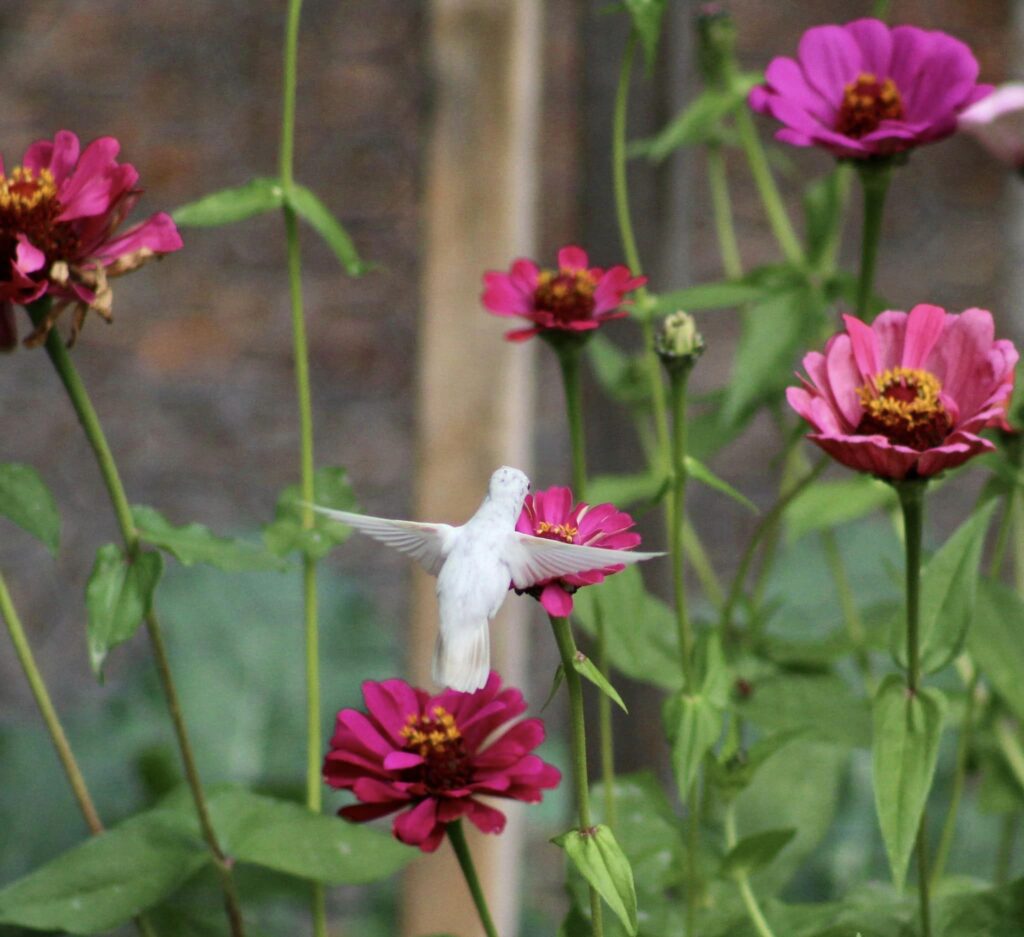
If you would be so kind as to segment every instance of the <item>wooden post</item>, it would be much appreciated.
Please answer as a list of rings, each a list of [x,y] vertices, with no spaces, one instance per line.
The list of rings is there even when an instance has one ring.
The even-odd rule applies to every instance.
[[[434,107],[425,191],[425,244],[418,389],[416,517],[461,523],[473,513],[483,496],[490,473],[502,463],[530,470],[533,351],[531,345],[512,345],[501,338],[509,324],[486,313],[479,301],[484,270],[505,268],[513,258],[535,251],[538,131],[541,79],[541,0],[432,0],[430,33],[434,68]],[[447,842],[438,852],[415,863],[404,878],[402,933],[408,937],[443,932],[470,936],[484,933]],[[510,809],[508,827],[500,837],[470,836],[470,845],[500,934],[516,934],[522,828],[519,810]],[[512,596],[492,627],[492,663],[508,682],[520,684],[526,673],[525,603]],[[414,581],[410,673],[417,684],[430,686],[430,661],[437,623],[434,581],[418,572]]]

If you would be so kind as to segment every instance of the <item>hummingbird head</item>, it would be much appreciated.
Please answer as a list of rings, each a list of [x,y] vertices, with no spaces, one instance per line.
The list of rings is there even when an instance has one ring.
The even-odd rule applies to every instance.
[[[529,479],[522,471],[508,466],[502,466],[492,474],[489,485],[488,493],[491,500],[510,503],[517,518],[530,487]]]

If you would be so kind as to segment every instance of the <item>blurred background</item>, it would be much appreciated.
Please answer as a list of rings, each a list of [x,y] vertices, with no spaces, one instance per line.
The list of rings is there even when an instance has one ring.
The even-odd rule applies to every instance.
[[[503,325],[479,307],[480,274],[526,252],[549,264],[561,244],[580,243],[603,266],[623,261],[611,198],[611,104],[629,21],[605,3],[478,0],[306,0],[301,33],[296,172],[340,218],[376,272],[350,280],[315,234],[303,232],[303,258],[319,465],[345,465],[364,511],[460,522],[481,497],[467,480],[519,452],[538,488],[569,481],[562,389],[551,353],[502,344]],[[271,215],[230,227],[184,231],[186,249],[115,285],[114,325],[91,319],[73,353],[105,425],[133,502],[154,505],[177,524],[197,520],[225,533],[252,534],[272,517],[277,492],[298,478],[298,437],[282,225]],[[67,127],[84,139],[115,135],[147,190],[139,212],[173,209],[214,190],[274,172],[277,158],[284,2],[221,0],[141,4],[120,0],[70,0],[29,4],[0,0],[0,151],[11,168],[31,141]],[[105,818],[114,823],[175,784],[176,762],[146,648],[137,640],[113,653],[105,685],[95,685],[85,651],[82,597],[95,549],[116,533],[90,453],[44,354],[23,349],[0,361],[0,393],[5,401],[0,459],[38,467],[58,498],[64,525],[58,559],[7,523],[0,537],[0,563]],[[303,761],[301,608],[297,574],[251,576],[173,567],[158,596],[204,776],[301,796]],[[877,287],[896,309],[922,301],[993,309],[1002,334],[1022,339],[1023,185],[967,138],[957,137],[915,154],[890,191]],[[423,671],[409,563],[354,540],[323,563],[324,717],[358,701],[360,680]],[[0,882],[9,881],[85,835],[6,639],[0,641]],[[635,159],[630,179],[640,253],[657,292],[721,277],[700,151],[684,149],[657,166]],[[830,779],[821,829],[833,829],[790,885],[791,895],[819,899],[871,875],[884,876],[863,750],[840,766],[819,750],[815,762]],[[890,20],[946,30],[970,44],[990,82],[1021,76],[1022,16],[1009,0],[896,0]],[[670,0],[659,61],[651,74],[635,69],[629,136],[650,136],[700,90],[693,55],[694,2]],[[743,68],[758,71],[776,54],[792,54],[804,28],[869,13],[869,3],[731,2]],[[762,506],[777,486],[775,427],[765,418],[713,459],[714,469]],[[636,470],[639,456],[627,412],[587,385],[589,453],[592,472]],[[619,768],[664,767],[657,693],[618,679],[633,715],[620,723]],[[731,571],[753,524],[751,515],[705,488],[691,498],[694,520],[719,570]],[[557,657],[537,610],[522,599],[515,668],[534,709],[546,698]],[[528,864],[522,933],[552,932],[564,906],[555,851],[539,845]],[[399,927],[395,884],[331,894],[341,933],[391,934]],[[743,261],[749,267],[779,257],[740,153],[728,154]],[[782,561],[777,586],[799,630],[835,601],[812,556],[789,553]],[[709,348],[693,377],[699,394],[725,384],[735,347],[738,318],[724,310],[699,317]],[[248,872],[267,933],[291,933],[294,883]],[[800,184],[832,168],[824,153],[786,151],[773,164],[795,215]],[[853,580],[876,587],[881,563],[898,561],[895,541],[858,527],[847,542],[866,546]],[[441,453],[432,425],[450,404],[460,413],[463,447],[479,424],[480,451]],[[566,824],[567,807],[558,794],[530,812],[529,842],[542,843]],[[841,257],[855,268],[860,214],[854,199]],[[560,707],[554,705],[547,758],[565,764]],[[479,398],[465,396],[463,379],[498,359]],[[971,501],[975,488],[958,482],[946,503],[953,518]],[[959,862],[985,849],[986,823],[980,818]],[[636,327],[626,320],[607,331],[626,347],[637,345]],[[653,547],[662,535],[651,515],[640,522]],[[474,208],[474,185],[498,194]]]

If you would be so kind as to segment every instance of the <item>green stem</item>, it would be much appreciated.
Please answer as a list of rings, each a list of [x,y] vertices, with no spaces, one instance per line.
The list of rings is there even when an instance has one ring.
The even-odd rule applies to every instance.
[[[671,375],[672,425],[672,470],[673,486],[671,506],[670,549],[672,561],[674,596],[679,652],[685,692],[694,692],[693,656],[694,636],[688,613],[685,580],[685,557],[683,545],[683,529],[685,514],[687,426],[686,422],[687,388],[690,367],[683,367]]]
[[[995,876],[995,885],[1000,886],[1006,884],[1010,877],[1016,838],[1020,816],[1017,812],[1004,815],[996,859]]]
[[[93,802],[78,764],[75,758],[29,644],[21,622],[9,593],[4,577],[0,573],[0,612],[3,616],[14,647],[52,741],[89,830],[94,835],[103,833],[104,827]]]
[[[907,665],[906,682],[908,695],[916,695],[920,687],[920,659],[919,610],[924,498],[928,481],[919,479],[895,483],[904,519],[906,602],[906,649]],[[926,813],[923,811],[916,844],[918,875],[918,889],[922,937],[931,937],[930,909],[930,885],[926,836]]]
[[[760,937],[774,937],[774,934],[760,907],[746,874],[741,874],[737,882],[745,908],[754,927]],[[731,801],[726,807],[724,820],[726,849],[731,850],[738,842],[734,804]]]
[[[963,722],[958,741],[950,803],[931,871],[931,888],[936,889],[944,873],[955,834],[957,817],[965,788],[968,763],[973,740],[973,727],[976,697],[981,672],[976,667],[967,686]]]
[[[725,162],[720,144],[714,143],[706,146],[707,171],[712,203],[713,215],[724,272],[729,279],[739,279],[743,274],[742,261],[734,224]]]
[[[886,195],[891,181],[892,167],[889,162],[879,163],[868,161],[858,166],[864,197],[863,225],[861,255],[861,263],[857,297],[857,316],[863,320],[868,315],[874,283],[875,271]]]
[[[874,679],[869,655],[866,646],[866,634],[834,532],[827,529],[820,534],[826,560],[832,574],[847,630],[854,649],[855,660],[862,677],[869,698],[874,695]]]
[[[724,601],[724,595],[722,587],[699,536],[689,519],[684,517],[683,536],[683,542],[684,552],[701,585],[702,590],[710,603],[720,610]]]
[[[202,784],[196,765],[165,648],[161,628],[152,609],[145,617],[146,627],[179,749],[187,782],[190,789],[202,833],[217,868],[225,898],[225,907],[233,937],[244,937],[244,925],[230,864],[222,850],[210,817]],[[130,558],[138,552],[140,543],[119,473],[97,415],[76,368],[55,330],[51,330],[45,344],[46,351],[66,390],[96,458],[116,516],[127,554]]]
[[[764,148],[758,135],[751,114],[747,108],[741,107],[736,112],[735,121],[741,144],[773,232],[787,261],[795,265],[803,265],[805,255],[793,228],[770,169]]]
[[[587,768],[586,738],[581,680],[574,666],[578,653],[572,634],[568,619],[563,617],[549,616],[553,631],[559,651],[570,704],[571,744],[574,783],[577,806],[579,827],[582,832],[592,829]],[[590,887],[590,898],[594,937],[603,937],[603,915],[599,897],[595,889]]]
[[[492,918],[475,868],[462,825],[462,820],[457,820],[446,825],[446,832],[455,853],[474,902],[487,937],[498,937],[498,933]]]

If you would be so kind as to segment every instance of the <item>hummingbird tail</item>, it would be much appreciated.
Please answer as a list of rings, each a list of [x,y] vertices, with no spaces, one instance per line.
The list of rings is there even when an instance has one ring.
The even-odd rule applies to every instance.
[[[475,692],[486,684],[490,670],[489,633],[488,621],[485,617],[480,623],[466,623],[456,628],[442,630],[437,639],[434,650],[432,671],[434,682],[462,692]]]

